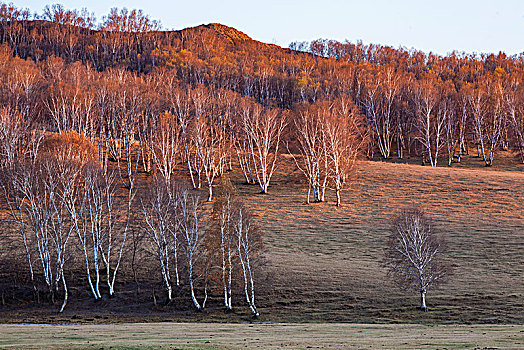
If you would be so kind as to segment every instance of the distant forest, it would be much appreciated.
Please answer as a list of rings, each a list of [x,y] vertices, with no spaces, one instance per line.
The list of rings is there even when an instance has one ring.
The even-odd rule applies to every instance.
[[[447,163],[459,162],[463,153],[478,152],[488,167],[495,162],[498,149],[515,150],[524,163],[524,98],[523,77],[524,55],[454,53],[444,57],[419,51],[400,49],[379,45],[321,40],[291,44],[289,50],[259,42],[232,28],[218,24],[204,25],[179,31],[161,31],[159,24],[141,12],[114,9],[98,24],[87,11],[68,10],[59,5],[48,6],[36,21],[28,11],[2,3],[0,13],[0,40],[11,48],[3,54],[33,61],[3,60],[2,75],[2,104],[9,105],[42,122],[51,130],[63,128],[45,105],[60,83],[65,94],[74,94],[75,84],[81,83],[83,94],[95,93],[98,79],[116,74],[135,83],[124,83],[126,89],[133,89],[138,93],[147,92],[150,107],[159,110],[170,109],[163,101],[166,95],[157,84],[181,87],[205,86],[250,98],[265,107],[295,110],[300,106],[332,101],[341,96],[348,96],[363,116],[369,139],[365,153],[369,157],[402,157],[406,154],[420,156],[425,162],[435,166],[440,158],[445,158]],[[20,95],[17,89],[25,89]]]

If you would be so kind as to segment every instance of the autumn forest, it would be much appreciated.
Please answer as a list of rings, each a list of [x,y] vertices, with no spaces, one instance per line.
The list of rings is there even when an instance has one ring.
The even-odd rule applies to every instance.
[[[140,309],[206,319],[206,312],[242,310],[242,317],[258,318],[280,307],[270,301],[285,274],[271,263],[288,259],[281,251],[287,243],[274,237],[289,234],[265,220],[264,205],[275,210],[291,195],[299,206],[289,219],[320,204],[323,212],[311,217],[340,219],[340,210],[359,211],[356,190],[368,179],[378,187],[396,178],[378,180],[381,172],[395,174],[401,166],[421,167],[420,176],[455,171],[465,160],[478,159],[478,175],[497,171],[520,172],[524,163],[524,55],[453,53],[443,56],[404,48],[321,39],[310,42],[293,42],[288,49],[254,40],[242,32],[221,24],[210,24],[169,32],[140,10],[114,9],[100,21],[87,11],[69,10],[60,5],[47,6],[39,16],[10,4],[0,3],[0,226],[0,278],[1,306],[11,315],[52,312],[106,306],[118,316],[119,307]],[[434,286],[460,277],[460,266],[452,256],[467,253],[454,242],[434,233],[433,226],[447,227],[435,209],[426,208],[427,198],[406,200],[380,219],[386,234],[374,243],[380,257],[383,280],[395,280],[417,298],[412,304],[425,311]],[[292,296],[304,287],[290,282],[282,305],[290,308]],[[381,312],[354,311],[367,322]],[[407,321],[404,314],[386,317]],[[294,250],[306,243],[298,239]]]

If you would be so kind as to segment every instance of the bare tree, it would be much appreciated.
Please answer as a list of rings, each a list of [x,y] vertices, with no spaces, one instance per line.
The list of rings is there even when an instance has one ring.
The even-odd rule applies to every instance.
[[[160,272],[166,289],[168,294],[168,300],[172,302],[172,284],[170,274],[170,260],[171,248],[177,244],[173,240],[176,236],[176,230],[174,216],[176,208],[173,208],[173,203],[169,191],[169,186],[166,179],[160,175],[155,175],[142,201],[142,209],[146,225],[144,229],[147,233],[151,245],[160,265]],[[178,273],[177,275],[177,285],[178,283]]]
[[[471,123],[469,122],[470,116],[468,109],[468,99],[462,91],[459,91],[457,99],[457,110],[456,114],[458,114],[456,118],[458,123],[457,128],[458,128],[457,132],[458,144],[457,162],[461,162],[462,157],[463,153],[467,154],[468,150],[467,145],[467,139],[466,137],[468,128]]]
[[[221,281],[224,298],[224,305],[227,311],[232,310],[232,302],[233,288],[240,282],[242,286],[245,299],[254,317],[259,317],[255,302],[255,269],[260,261],[259,256],[263,248],[262,232],[255,223],[255,217],[238,196],[235,188],[227,177],[221,184],[222,189],[213,206],[213,227],[206,236],[206,244],[207,254],[215,263],[214,267],[220,271],[217,279]],[[242,282],[234,280],[237,276],[241,277]]]
[[[198,263],[203,257],[203,249],[202,243],[205,236],[205,232],[201,226],[201,209],[200,200],[198,196],[190,194],[187,190],[180,190],[176,195],[177,204],[176,213],[176,222],[178,229],[180,240],[180,246],[186,258],[188,278],[188,283],[190,290],[190,296],[193,303],[197,310],[202,310],[205,306],[207,299],[207,285],[205,289],[205,295],[202,304],[198,302],[195,292],[195,282],[198,272]]]
[[[27,225],[33,233],[33,243],[36,249],[42,269],[43,279],[48,288],[52,302],[62,286],[65,298],[59,311],[63,311],[68,299],[68,290],[64,271],[69,252],[68,248],[68,242],[73,230],[68,210],[69,202],[77,188],[80,175],[80,170],[91,152],[88,141],[73,133],[68,133],[49,138],[44,145],[44,153],[40,152],[37,160],[30,157],[20,159],[20,165],[13,179],[13,189],[19,199],[13,202],[18,219],[23,221],[25,216]],[[25,245],[28,240],[23,236]]]
[[[446,118],[447,109],[439,109],[440,96],[439,87],[436,83],[441,83],[435,75],[429,75],[419,82],[415,83],[413,95],[416,112],[416,124],[418,131],[418,139],[423,146],[425,153],[422,159],[427,159],[432,167],[437,166],[439,152],[444,145],[444,129]]]
[[[26,127],[21,114],[14,112],[6,108],[0,109],[0,166],[9,166],[13,164],[16,158],[23,156],[22,147]]]
[[[0,186],[8,207],[11,219],[15,222],[23,242],[30,277],[33,288],[38,297],[37,285],[34,279],[34,274],[32,254],[33,250],[32,245],[27,228],[28,224],[25,209],[24,195],[19,186],[21,184],[20,179],[24,168],[28,166],[32,167],[35,161],[42,143],[44,132],[25,120],[20,113],[16,113],[10,109],[5,108],[0,110]]]
[[[112,216],[116,223],[122,223],[123,227],[116,229],[115,225],[109,225],[102,244],[100,248],[100,254],[106,270],[106,280],[109,290],[109,295],[112,296],[115,294],[115,287],[116,277],[118,273],[122,259],[132,216],[132,205],[136,192],[129,189],[127,192],[124,203],[120,204],[115,203],[115,195],[106,191],[113,191],[113,183],[107,182],[105,188],[106,193],[107,208],[111,211],[107,214]],[[114,248],[118,249],[115,255]]]
[[[192,90],[188,89],[185,98],[189,99],[190,103],[190,119],[181,119],[180,122],[185,135],[186,153],[188,168],[193,186],[193,188],[202,188],[202,175],[205,169],[202,160],[203,156],[207,153],[203,151],[205,146],[207,129],[205,125],[207,122],[207,118],[211,108],[210,96],[207,90],[202,86]],[[184,117],[184,112],[179,114],[179,118]],[[183,110],[184,104],[180,102],[181,110]]]
[[[244,294],[248,305],[254,317],[260,317],[255,304],[255,288],[253,262],[254,258],[261,249],[262,243],[260,232],[254,222],[254,218],[250,211],[243,205],[240,202],[235,209],[233,219],[233,228],[236,240],[237,255],[241,266],[244,283]]]
[[[524,73],[522,72],[516,72],[507,78],[504,85],[503,102],[504,110],[510,123],[511,123],[515,137],[515,146],[520,156],[521,163],[524,163],[524,88],[524,84],[522,84]]]
[[[249,102],[246,100],[240,100],[236,106],[237,108],[231,120],[230,130],[233,140],[233,144],[240,168],[244,177],[246,184],[256,184],[256,178],[253,167],[249,139],[244,130],[243,123],[243,118],[240,112],[244,108],[248,108]]]
[[[59,312],[63,311],[68,299],[68,291],[64,271],[64,267],[67,257],[66,245],[71,235],[75,230],[71,214],[75,206],[77,197],[76,193],[81,187],[82,168],[87,163],[95,158],[95,148],[85,136],[79,135],[75,132],[68,132],[54,137],[50,137],[44,145],[45,152],[37,165],[44,190],[48,195],[47,204],[51,210],[51,216],[49,223],[49,231],[52,235],[56,252],[56,266],[55,278],[60,278],[64,291],[64,302]],[[58,292],[58,283],[55,281],[55,287]],[[45,200],[41,202],[46,207]]]
[[[158,170],[167,181],[170,181],[179,158],[180,140],[181,136],[180,127],[174,115],[169,112],[166,112],[158,118],[158,125],[155,126],[152,135],[151,145],[154,162]]]
[[[195,126],[194,131],[196,155],[202,168],[208,187],[208,201],[211,201],[213,197],[213,185],[216,178],[221,175],[221,169],[226,157],[225,142],[226,134],[219,117],[212,114],[195,120]]]
[[[393,66],[389,65],[388,66],[375,68],[373,69],[369,68],[365,75],[365,82],[361,100],[368,118],[373,128],[379,148],[379,150],[383,158],[389,158],[391,150],[391,145],[394,138],[393,132],[394,130],[394,108],[400,93],[400,75],[396,73]]]
[[[286,125],[285,116],[282,112],[275,109],[267,110],[256,104],[246,104],[242,110],[242,124],[248,143],[252,162],[257,181],[260,187],[262,193],[267,193],[268,187],[276,166],[281,139],[283,131]]]
[[[44,279],[53,302],[55,298],[55,292],[58,292],[61,284],[64,292],[64,297],[60,312],[64,311],[68,298],[68,290],[64,271],[67,258],[67,244],[74,228],[68,222],[69,214],[67,210],[67,202],[74,190],[79,172],[78,162],[55,155],[46,155],[33,166],[30,162],[22,171],[21,176],[17,179],[16,188],[23,195],[24,205],[24,213],[29,219],[30,226],[33,232]]]
[[[222,285],[224,296],[224,305],[227,311],[232,309],[232,287],[234,268],[234,260],[236,252],[235,246],[235,238],[233,230],[233,216],[235,204],[232,191],[230,190],[230,186],[226,186],[225,193],[217,198],[214,204],[213,211],[213,216],[215,223],[215,227],[208,236],[208,245],[207,249],[212,252],[219,252],[220,269]]]
[[[450,81],[447,81],[441,89],[439,107],[439,111],[445,120],[444,119],[445,141],[448,157],[448,166],[452,165],[458,147],[460,147],[460,136],[463,120],[459,119],[457,115],[456,96],[456,90]]]
[[[299,110],[295,119],[295,130],[297,134],[296,139],[298,142],[298,148],[300,152],[300,159],[293,156],[296,164],[299,169],[304,175],[308,182],[307,203],[310,204],[310,198],[311,190],[313,190],[313,202],[320,202],[324,200],[325,191],[327,186],[329,172],[325,127],[325,102],[320,105]]]
[[[0,166],[4,166],[11,167],[16,161],[20,161],[27,159],[31,161],[35,160],[43,140],[44,130],[40,130],[36,126],[25,120],[21,114],[8,108],[0,109]]]
[[[477,144],[485,164],[485,166],[492,166],[495,152],[498,146],[504,121],[502,110],[501,93],[500,86],[491,76],[485,77],[474,85],[468,84],[462,89],[467,99],[470,112],[472,116],[474,130],[477,140]]]
[[[8,166],[4,166],[0,167],[0,187],[6,203],[8,207],[10,216],[12,220],[16,225],[24,246],[24,250],[28,267],[30,279],[35,293],[38,293],[38,289],[34,279],[33,256],[33,243],[30,239],[31,232],[27,229],[28,223],[28,219],[25,213],[25,208],[24,195],[19,186],[21,183],[20,178],[23,174],[22,169],[26,168],[25,162],[17,162]]]
[[[166,93],[170,109],[171,109],[178,120],[184,152],[183,153],[183,157],[187,165],[191,181],[193,188],[198,188],[201,186],[200,181],[200,177],[197,181],[195,178],[195,172],[199,175],[201,171],[197,163],[194,147],[192,133],[192,126],[193,114],[196,109],[192,101],[192,89],[183,90],[179,89],[172,83],[166,88],[167,92]],[[198,169],[194,169],[195,166]]]
[[[364,123],[355,104],[350,100],[349,96],[345,95],[338,98],[332,102],[328,101],[317,101],[314,105],[299,111],[295,121],[298,145],[301,155],[299,159],[292,155],[298,168],[305,176],[308,182],[307,204],[309,203],[311,188],[314,195],[314,201],[319,202],[324,201],[325,191],[329,184],[336,192],[336,205],[340,206],[341,200],[340,193],[344,186],[348,184],[350,178],[355,172],[356,159],[362,145],[366,138],[362,132]]]
[[[343,96],[334,102],[333,112],[330,117],[326,121],[325,129],[330,180],[336,192],[336,205],[340,207],[341,201],[341,189],[348,184],[351,176],[355,174],[356,168],[356,159],[365,138],[361,131],[360,118],[356,106],[350,101],[348,96]]]
[[[124,226],[117,230],[108,231],[101,249],[101,257],[106,269],[106,279],[109,290],[109,295],[113,296],[115,292],[114,286],[126,243],[132,215],[132,205],[137,192],[136,179],[140,162],[141,147],[140,143],[136,142],[135,137],[139,131],[139,117],[143,110],[142,95],[139,91],[138,78],[127,76],[124,70],[117,70],[109,72],[109,78],[115,82],[114,91],[109,92],[107,97],[107,117],[106,126],[107,130],[106,153],[111,155],[116,164],[116,169],[120,180],[127,191],[124,205],[115,205],[113,214],[118,222],[122,221]],[[114,248],[119,249],[115,259],[113,259]],[[136,145],[138,143],[138,150]]]
[[[441,259],[445,249],[444,239],[435,233],[430,219],[419,207],[411,207],[404,210],[398,215],[394,216],[388,246],[385,250],[385,261],[396,281],[402,287],[415,290],[420,293],[421,302],[420,309],[427,312],[426,299],[426,294],[429,288],[443,281],[450,273],[450,269],[447,263]]]
[[[72,196],[69,205],[71,220],[74,226],[84,257],[87,279],[95,301],[101,298],[100,287],[100,267],[103,261],[104,248],[104,244],[111,235],[114,230],[116,222],[116,217],[114,205],[114,199],[116,191],[115,175],[113,173],[105,172],[98,162],[92,161],[84,166],[82,183],[76,192],[76,196]],[[94,284],[91,274],[91,270],[94,270]]]

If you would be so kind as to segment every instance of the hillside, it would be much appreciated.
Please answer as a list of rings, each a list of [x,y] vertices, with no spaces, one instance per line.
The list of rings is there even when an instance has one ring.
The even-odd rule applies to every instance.
[[[387,322],[444,323],[523,323],[524,311],[520,302],[524,294],[520,279],[523,273],[524,262],[520,249],[524,243],[521,203],[524,199],[524,179],[521,172],[489,171],[481,168],[450,169],[446,168],[430,169],[416,165],[392,164],[366,161],[361,164],[358,184],[343,193],[345,204],[337,210],[331,202],[309,205],[304,204],[305,192],[303,186],[290,180],[289,168],[282,166],[275,180],[271,196],[259,195],[255,188],[243,184],[238,173],[233,179],[243,197],[252,207],[265,231],[267,270],[258,276],[271,282],[269,286],[260,285],[257,294],[262,321],[279,322],[333,322],[382,323]],[[423,205],[434,219],[439,231],[445,234],[449,247],[447,258],[455,268],[453,282],[428,294],[429,313],[421,313],[416,310],[417,294],[398,289],[386,277],[386,271],[382,265],[382,251],[388,231],[390,214],[412,201]],[[209,310],[203,315],[188,312],[183,304],[161,305],[162,295],[157,294],[158,305],[153,305],[151,286],[144,284],[138,305],[133,296],[133,285],[125,286],[119,298],[95,303],[89,299],[80,286],[75,286],[70,307],[61,315],[28,305],[22,308],[11,300],[2,313],[1,322],[95,322],[153,320],[221,320],[240,321],[246,318],[245,310],[241,307],[233,315],[225,316],[215,301],[210,302]],[[473,163],[480,165],[478,159],[472,159]]]
[[[0,42],[10,46],[13,55],[32,60],[42,67],[49,57],[61,57],[67,66],[77,62],[101,73],[116,69],[122,69],[139,74],[141,78],[159,77],[179,86],[206,86],[219,91],[230,91],[255,101],[265,107],[275,107],[285,110],[296,110],[300,105],[349,97],[365,120],[365,131],[373,145],[366,150],[366,157],[387,159],[394,156],[415,155],[431,165],[458,162],[462,154],[477,151],[483,157],[486,167],[495,164],[498,150],[513,150],[524,161],[523,73],[524,56],[453,54],[445,57],[386,46],[345,43],[324,39],[306,43],[294,43],[287,49],[254,40],[244,33],[222,24],[214,23],[176,31],[160,31],[155,21],[141,13],[115,10],[104,23],[96,24],[76,12],[56,7],[50,21],[39,20],[31,21],[16,12],[5,11],[6,21],[0,22]],[[43,114],[43,121],[49,121],[49,111],[34,111]],[[37,92],[37,87],[25,91],[33,94]],[[49,85],[40,80],[38,86]],[[52,123],[47,128],[57,129]],[[155,84],[155,78],[149,82]]]
[[[140,11],[114,10],[98,24],[83,13],[53,5],[44,20],[0,3],[0,272],[1,320],[30,322],[211,321],[244,322],[252,317],[271,322],[306,322],[523,323],[522,288],[523,261],[524,139],[524,56],[452,54],[446,57],[384,46],[322,40],[293,45],[288,49],[262,43],[227,25],[214,23],[176,31],[161,31],[158,23]],[[428,275],[449,278],[439,288],[410,284],[415,291],[404,291],[395,284],[391,260],[386,267],[385,251],[401,228],[391,229],[393,217],[407,207],[422,207],[430,219],[415,220],[418,228],[410,230],[430,235],[417,241],[434,245],[428,264],[407,275],[412,276],[428,268]],[[419,294],[426,297],[430,313],[417,310]]]

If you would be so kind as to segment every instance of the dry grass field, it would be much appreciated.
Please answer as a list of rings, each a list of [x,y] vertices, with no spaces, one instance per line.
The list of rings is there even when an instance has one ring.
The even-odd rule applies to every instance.
[[[257,285],[257,300],[262,322],[330,322],[373,323],[465,324],[491,323],[524,324],[524,193],[524,166],[515,164],[515,160],[506,155],[493,168],[484,168],[478,158],[466,158],[462,164],[449,168],[375,161],[361,161],[356,184],[344,192],[342,208],[336,208],[332,197],[325,203],[305,205],[306,187],[298,181],[290,159],[284,159],[267,195],[259,194],[256,186],[244,185],[239,174],[231,176],[240,193],[255,211],[265,232],[266,273],[257,275],[264,280]],[[205,313],[193,312],[190,304],[154,305],[151,292],[146,291],[136,300],[133,284],[121,285],[116,299],[93,303],[82,283],[73,290],[68,306],[63,314],[56,314],[55,307],[24,302],[0,306],[0,321],[37,323],[98,322],[194,321],[243,322],[251,319],[240,295],[235,296],[235,314],[225,314],[220,306],[219,295],[212,297]],[[418,312],[418,294],[399,290],[387,276],[382,259],[391,216],[402,208],[413,203],[421,204],[434,220],[436,228],[446,236],[449,248],[446,257],[454,267],[454,275],[447,284],[427,293],[428,313]]]
[[[179,323],[133,323],[135,324],[79,325],[3,325],[0,329],[0,348],[5,349],[139,349],[224,349],[254,348],[269,349],[291,348],[308,349],[339,349],[344,348],[361,349],[521,349],[524,345],[524,328],[519,326],[497,325],[467,326],[380,325],[330,323],[326,324],[261,324]]]
[[[266,240],[268,265],[273,267],[275,279],[273,293],[270,298],[259,300],[263,306],[262,313],[271,315],[270,319],[291,321],[322,320],[353,322],[421,322],[524,323],[524,285],[522,279],[524,269],[524,167],[512,165],[512,171],[483,168],[477,158],[469,158],[469,164],[451,168],[372,162],[361,162],[358,184],[343,194],[343,206],[337,210],[333,202],[305,205],[305,190],[290,183],[292,176],[280,175],[273,184],[270,195],[256,195],[254,189],[243,187],[244,192],[250,199],[268,233]],[[397,289],[388,279],[381,262],[391,214],[412,203],[421,204],[434,219],[436,228],[447,236],[449,250],[447,256],[456,271],[448,284],[428,293],[429,313],[421,313],[415,310],[419,296]]]

